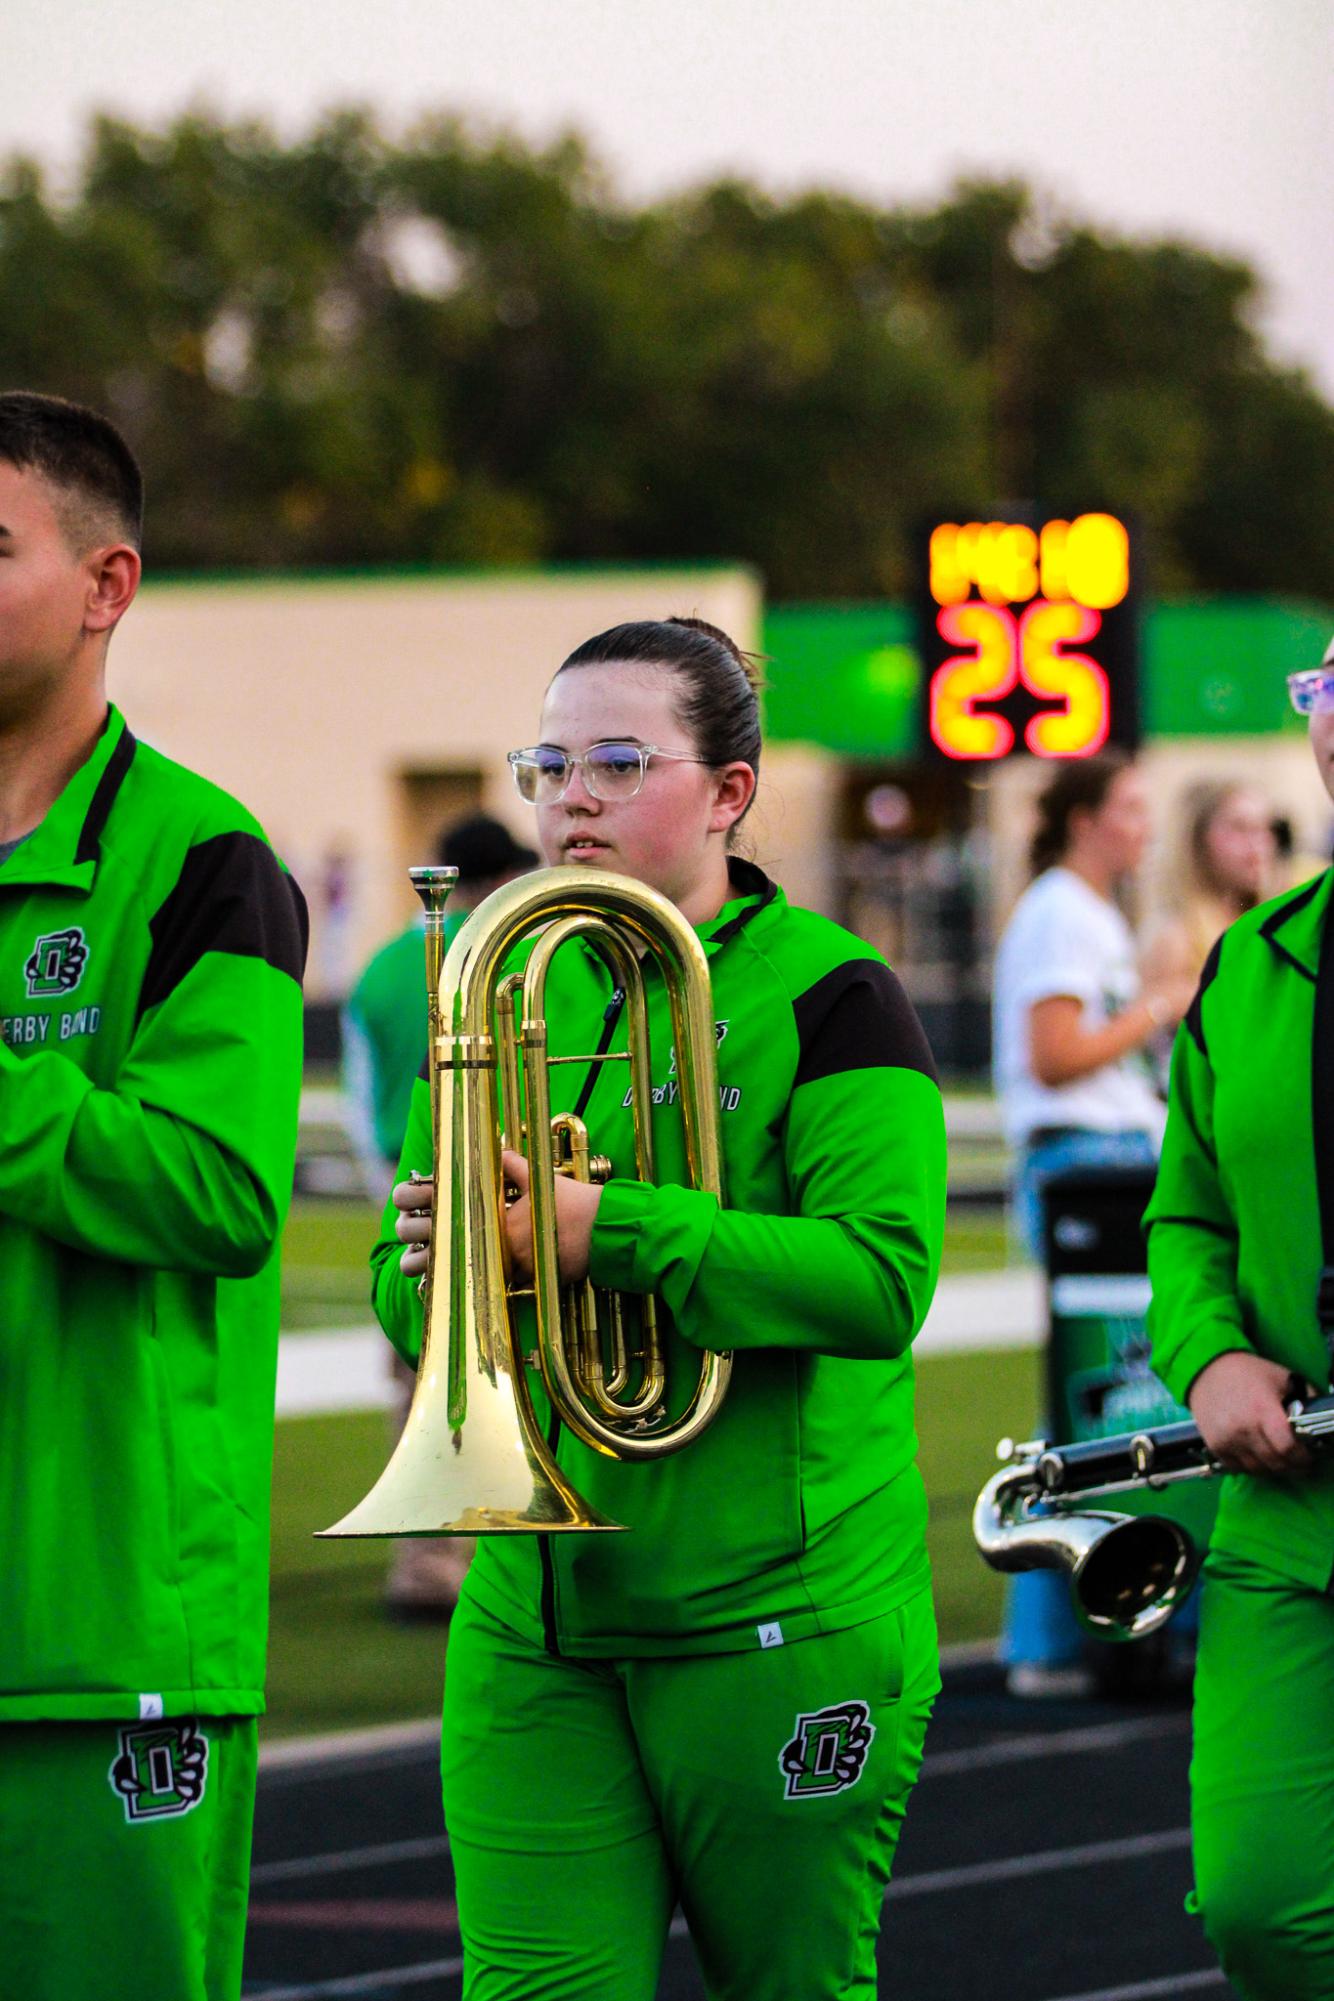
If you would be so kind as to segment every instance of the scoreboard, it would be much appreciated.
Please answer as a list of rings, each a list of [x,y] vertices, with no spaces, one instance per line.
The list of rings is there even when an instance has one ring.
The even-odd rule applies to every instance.
[[[1090,755],[1110,741],[1132,749],[1138,740],[1137,631],[1131,536],[1126,523],[1109,513],[1089,512],[1068,520],[937,523],[927,536],[921,620],[924,738],[935,754],[960,763],[997,761],[1018,754],[1055,758]]]

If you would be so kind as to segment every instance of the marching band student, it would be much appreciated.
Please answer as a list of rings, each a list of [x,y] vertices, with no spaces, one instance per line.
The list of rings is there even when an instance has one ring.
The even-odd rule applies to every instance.
[[[1191,1791],[1196,1906],[1234,1988],[1249,2001],[1329,2001],[1334,1994],[1334,1779],[1327,1748],[1334,1735],[1334,1479],[1293,1436],[1284,1403],[1307,1386],[1328,1388],[1334,1335],[1334,924],[1331,919],[1329,871],[1239,917],[1214,946],[1176,1042],[1163,1158],[1148,1215],[1153,1364],[1227,1470],[1206,1564],[1195,1690]],[[1325,788],[1334,799],[1334,650],[1319,668],[1290,677],[1293,704],[1309,718],[1310,740]]]
[[[291,1191],[300,1078],[304,903],[252,818],[226,794],[136,740],[106,694],[107,643],[137,590],[142,484],[121,435],[96,413],[46,396],[0,393],[0,1548],[0,1991],[23,2001],[126,2001],[128,1995],[230,2001],[239,1994],[267,1616],[268,1535],[278,1314],[277,1243]]]
[[[867,945],[818,915],[790,906],[774,881],[728,850],[754,793],[761,746],[756,697],[742,657],[727,636],[696,619],[622,624],[575,649],[549,685],[538,742],[510,759],[548,861],[618,872],[659,889],[695,925],[709,959],[718,1048],[726,1207],[704,1190],[635,1181],[623,1066],[552,1070],[556,1110],[585,1095],[592,1142],[614,1162],[605,1186],[557,1181],[559,1246],[565,1276],[657,1298],[669,1322],[668,1381],[688,1392],[704,1349],[736,1351],[732,1383],[717,1419],[699,1440],[668,1458],[628,1464],[589,1450],[562,1427],[558,1459],[576,1489],[630,1534],[483,1537],[450,1632],[443,1727],[444,1801],[456,1876],[469,2000],[652,2001],[674,1903],[685,1910],[711,1997],[871,2001],[881,1903],[939,1678],[913,1420],[911,1344],[933,1294],[944,1223],[944,1130],[939,1092],[924,1035],[893,974]],[[373,1261],[382,1323],[408,1355],[421,1338],[417,1278],[426,1265],[420,1184],[397,1187]],[[599,958],[568,946],[552,968],[547,1013],[556,1046],[625,1048],[625,1021]],[[668,1085],[671,1030],[660,979],[649,976],[656,1084]],[[431,1168],[426,1082],[415,1096],[402,1172]],[[680,1111],[665,1087],[652,1119],[661,1155],[680,1158]],[[508,1242],[520,1272],[531,1256],[527,1195],[508,1210]],[[527,1162],[510,1153],[506,1171],[526,1189]],[[539,1418],[550,1409],[537,1376],[530,1380]]]

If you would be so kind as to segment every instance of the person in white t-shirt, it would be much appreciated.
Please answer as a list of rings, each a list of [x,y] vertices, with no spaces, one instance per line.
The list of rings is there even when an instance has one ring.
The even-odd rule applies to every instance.
[[[1014,1153],[1013,1221],[1030,1256],[1043,1257],[1042,1185],[1051,1175],[1076,1166],[1154,1166],[1166,1121],[1151,1050],[1155,1038],[1180,1020],[1191,1000],[1194,981],[1175,976],[1141,989],[1134,936],[1115,898],[1118,887],[1140,867],[1152,829],[1144,776],[1124,752],[1108,751],[1058,766],[1040,796],[1030,862],[1035,878],[1016,904],[998,948],[994,972],[993,1068],[1007,1137]],[[1024,1573],[1010,1581],[1001,1649],[1011,1693],[1070,1693],[1090,1679],[1079,1665],[1082,1647],[1064,1579],[1051,1571]]]
[[[1041,1181],[1069,1165],[1154,1164],[1166,1119],[1149,1046],[1164,1029],[1174,1028],[1192,999],[1193,981],[1172,976],[1141,990],[1134,936],[1115,899],[1117,888],[1140,867],[1150,834],[1148,795],[1142,774],[1125,753],[1109,751],[1060,764],[1040,796],[1031,860],[1035,878],[1016,905],[998,947],[994,975],[994,1070],[1007,1138],[1015,1154],[1014,1213],[1021,1239],[1034,1257],[1041,1256]]]

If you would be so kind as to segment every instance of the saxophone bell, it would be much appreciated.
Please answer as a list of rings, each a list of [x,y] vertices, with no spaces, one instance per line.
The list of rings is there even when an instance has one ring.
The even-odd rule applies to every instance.
[[[1009,1573],[1046,1568],[1064,1570],[1070,1581],[1077,1622],[1093,1637],[1114,1642],[1142,1639],[1162,1626],[1191,1589],[1201,1561],[1191,1538],[1178,1524],[1163,1516],[1126,1514],[1105,1510],[1057,1511],[1046,1497],[1037,1460],[1028,1458],[997,1472],[979,1494],[973,1517],[974,1540],[985,1561],[994,1568]]]

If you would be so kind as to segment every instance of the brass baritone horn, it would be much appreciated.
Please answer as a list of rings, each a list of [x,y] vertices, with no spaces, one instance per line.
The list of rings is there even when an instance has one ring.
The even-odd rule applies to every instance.
[[[533,1296],[537,1362],[551,1404],[563,1423],[592,1449],[623,1460],[659,1457],[691,1443],[715,1417],[728,1385],[731,1355],[705,1352],[690,1405],[674,1423],[667,1421],[663,1339],[651,1298],[639,1299],[640,1345],[631,1355],[619,1298],[559,1279],[555,1218],[555,1174],[606,1180],[610,1164],[591,1153],[583,1121],[567,1113],[551,1117],[548,1062],[628,1062],[637,1176],[654,1179],[650,1034],[640,956],[652,956],[668,991],[690,1184],[722,1198],[714,1026],[707,959],[692,926],[666,898],[632,879],[576,866],[537,871],[497,890],[469,917],[438,964],[447,871],[413,871],[428,912],[434,1203],[417,1386],[402,1438],[374,1489],[326,1536],[353,1537],[618,1530],[577,1494],[561,1471],[533,1413],[514,1301]],[[625,996],[627,1051],[548,1059],[544,991],[554,955],[574,939],[592,946]],[[508,1285],[501,1150],[507,1143],[529,1157],[534,1277],[531,1292]],[[522,974],[501,972],[516,947],[538,931]]]
[[[1211,1477],[1222,1470],[1193,1422],[1186,1420],[1163,1427],[1056,1447],[1039,1440],[1016,1448],[1006,1439],[997,1450],[1010,1462],[985,1485],[974,1508],[973,1527],[977,1548],[991,1567],[1008,1572],[1042,1568],[1063,1569],[1070,1577],[1075,1615],[1086,1631],[1105,1641],[1125,1641],[1145,1637],[1161,1626],[1191,1590],[1201,1559],[1189,1534],[1165,1516],[1126,1514],[1066,1505],[1096,1496],[1145,1492],[1188,1479]],[[1292,1431],[1315,1451],[1334,1444],[1334,1395],[1288,1404]]]

